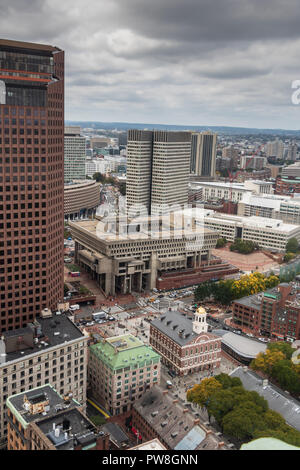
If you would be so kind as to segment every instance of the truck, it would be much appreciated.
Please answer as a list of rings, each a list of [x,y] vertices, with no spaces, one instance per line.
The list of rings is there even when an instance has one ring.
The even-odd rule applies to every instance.
[[[94,313],[92,315],[93,320],[97,322],[97,321],[102,320],[106,320],[107,316],[105,312],[100,312],[102,311]]]
[[[80,277],[80,272],[69,272],[69,275],[72,277]]]

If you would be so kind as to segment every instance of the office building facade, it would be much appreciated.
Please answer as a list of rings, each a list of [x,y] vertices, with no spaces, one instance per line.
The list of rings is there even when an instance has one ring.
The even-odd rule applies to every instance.
[[[216,154],[217,138],[217,134],[213,133],[209,131],[205,131],[200,133],[192,133],[192,142],[191,151],[190,170],[191,174],[198,176],[210,178],[214,178],[216,175]]]
[[[5,40],[0,40],[0,194],[0,281],[1,289],[0,312],[0,331],[21,327],[32,319],[45,307],[54,308],[58,301],[63,298],[63,230],[64,218],[63,214],[64,158],[63,136],[64,128],[64,52],[55,47],[44,45]]]
[[[145,391],[160,382],[160,355],[147,346],[145,346],[139,339],[129,334],[108,338],[90,347],[89,362],[89,382],[92,395],[113,415],[121,414],[130,410],[134,401],[142,396]]]
[[[69,182],[75,179],[85,180],[86,175],[86,138],[80,135],[80,127],[74,126],[65,127],[64,134],[64,178],[65,182]]]
[[[145,214],[160,214],[170,212],[173,206],[183,206],[188,203],[188,192],[189,172],[191,145],[191,133],[186,132],[150,131],[128,130],[128,136],[127,159],[127,187],[126,191],[127,201],[127,210],[132,214],[137,212]]]

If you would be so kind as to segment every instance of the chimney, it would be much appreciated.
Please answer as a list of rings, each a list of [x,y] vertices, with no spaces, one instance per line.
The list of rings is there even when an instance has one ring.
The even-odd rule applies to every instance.
[[[173,400],[173,404],[174,404],[178,403],[178,399],[174,399],[176,400]]]
[[[205,432],[208,434],[212,434],[212,430],[210,429],[209,429]]]
[[[187,413],[189,411],[186,407],[184,410],[183,408],[183,413]]]
[[[195,419],[194,421],[194,425],[198,425],[200,422],[200,420],[199,419]]]
[[[168,394],[168,390],[163,390],[163,395],[164,395]]]
[[[221,442],[219,442],[218,447],[218,448],[222,448],[225,444],[223,441]]]

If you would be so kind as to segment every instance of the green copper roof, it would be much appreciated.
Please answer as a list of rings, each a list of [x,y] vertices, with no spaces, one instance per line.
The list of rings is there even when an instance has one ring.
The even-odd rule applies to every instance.
[[[273,299],[277,300],[279,297],[279,295],[267,293],[264,293],[264,297],[272,298]]]
[[[147,346],[134,336],[129,334],[116,337],[108,338],[90,347],[90,351],[112,370],[119,370],[128,367],[132,369],[140,368],[146,365],[150,365],[152,363],[158,363],[161,357],[149,347]]]
[[[286,443],[282,441],[275,438],[260,438],[247,443],[242,445],[240,450],[300,450],[300,448]]]

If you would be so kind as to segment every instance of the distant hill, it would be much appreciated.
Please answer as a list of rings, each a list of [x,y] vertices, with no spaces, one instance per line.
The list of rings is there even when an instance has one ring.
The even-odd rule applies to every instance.
[[[130,129],[166,130],[177,131],[189,130],[198,131],[210,130],[219,133],[217,134],[232,135],[271,135],[294,136],[300,136],[300,130],[272,129],[246,128],[241,127],[219,126],[192,126],[176,125],[140,123],[109,122],[81,121],[66,121],[66,125],[75,125],[84,128],[91,128],[107,130],[116,129],[126,131]]]

